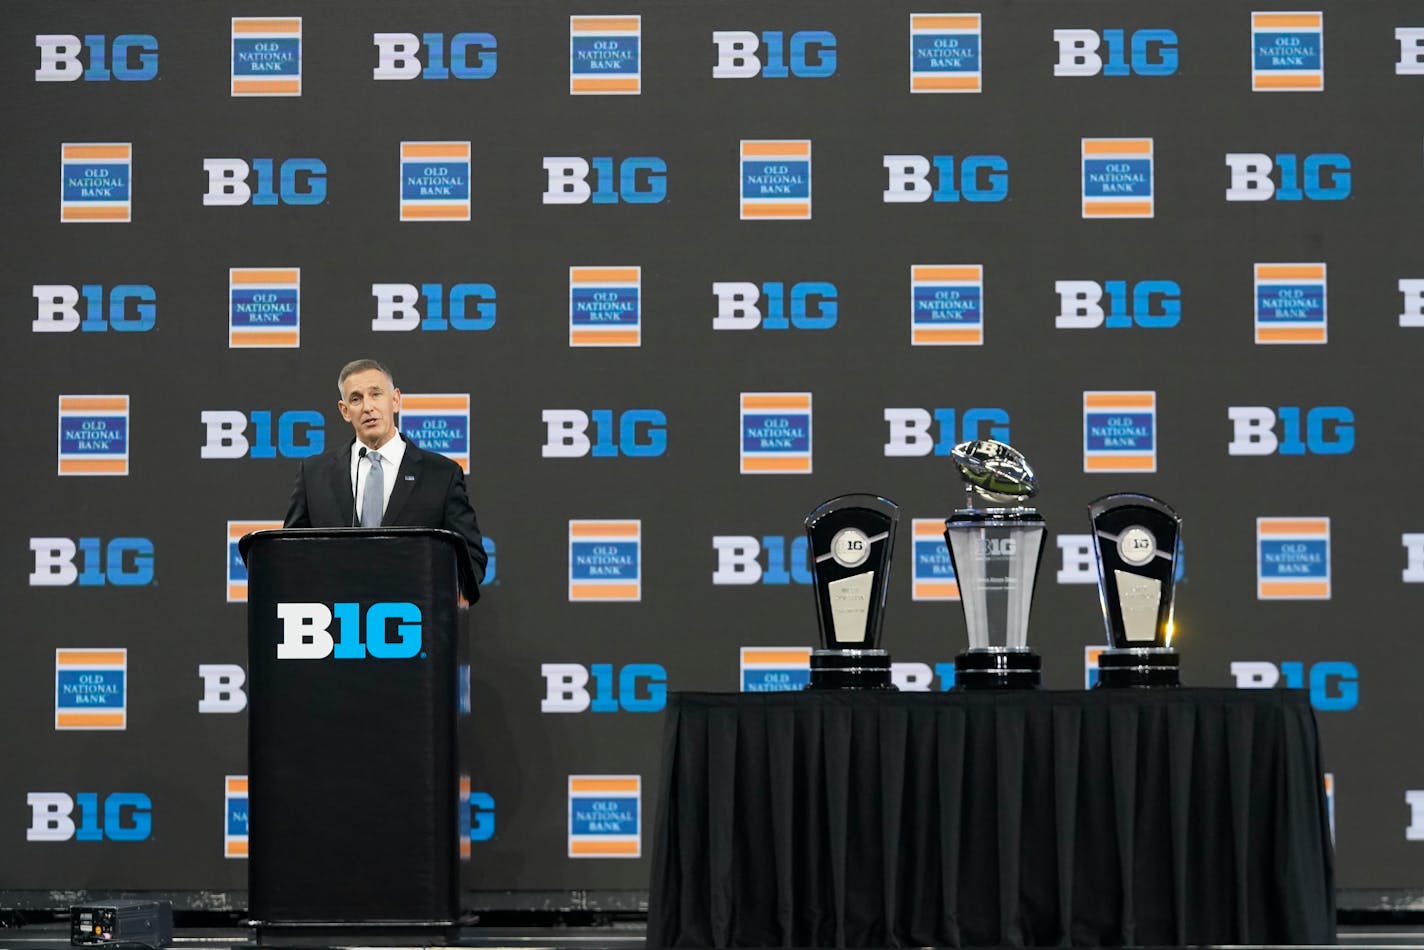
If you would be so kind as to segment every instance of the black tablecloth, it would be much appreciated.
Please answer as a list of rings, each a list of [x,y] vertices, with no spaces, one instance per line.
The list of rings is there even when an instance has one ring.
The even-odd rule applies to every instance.
[[[677,694],[669,699],[662,762],[662,790],[653,836],[648,945],[654,947],[788,946],[1179,945],[1213,943],[1333,943],[1335,938],[1333,863],[1315,720],[1304,692],[1181,689],[1086,692],[826,693]]]

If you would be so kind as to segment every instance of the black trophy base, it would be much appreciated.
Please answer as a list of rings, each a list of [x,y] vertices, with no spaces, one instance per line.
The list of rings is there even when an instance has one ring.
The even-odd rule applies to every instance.
[[[967,651],[955,657],[955,689],[1038,689],[1041,684],[1041,658],[1030,649],[987,648]]]
[[[891,680],[891,658],[886,650],[868,649],[864,650],[813,650],[810,659],[810,681],[805,689],[812,690],[896,690]]]
[[[1109,648],[1098,655],[1098,688],[1136,688],[1175,687],[1180,685],[1180,653],[1169,648],[1129,648],[1125,649]]]

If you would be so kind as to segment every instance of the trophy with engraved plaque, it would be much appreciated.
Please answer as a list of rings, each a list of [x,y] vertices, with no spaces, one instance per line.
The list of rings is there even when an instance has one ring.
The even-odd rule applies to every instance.
[[[893,502],[872,494],[851,494],[835,497],[816,507],[805,520],[811,556],[822,648],[811,651],[809,689],[892,689],[890,654],[880,646],[883,615],[899,510]]]
[[[1099,575],[1098,584],[1109,646],[1098,655],[1098,687],[1176,686],[1180,684],[1180,655],[1172,647],[1175,567],[1181,519],[1171,507],[1155,497],[1134,493],[1116,493],[1095,500],[1089,505],[1093,542]]]
[[[950,454],[965,484],[967,503],[945,521],[945,536],[958,584],[970,647],[955,658],[955,688],[1038,688],[1041,680],[1041,658],[1027,646],[1027,627],[1047,524],[1037,510],[1022,503],[1037,493],[1037,481],[1024,456],[1007,444],[992,440],[977,440],[956,445]]]

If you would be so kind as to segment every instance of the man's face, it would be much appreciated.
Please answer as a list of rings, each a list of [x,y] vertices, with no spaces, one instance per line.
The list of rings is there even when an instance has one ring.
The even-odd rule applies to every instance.
[[[392,386],[389,378],[378,370],[367,370],[350,375],[343,384],[345,396],[338,404],[343,419],[352,424],[357,437],[362,443],[373,449],[384,445],[395,431],[395,415],[400,411],[400,391]]]

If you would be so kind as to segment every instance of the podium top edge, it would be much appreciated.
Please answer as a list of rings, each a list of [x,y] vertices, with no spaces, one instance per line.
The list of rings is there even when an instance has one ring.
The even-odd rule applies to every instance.
[[[464,539],[458,533],[442,528],[406,527],[391,526],[376,528],[286,528],[255,531],[238,539],[238,550],[244,564],[248,564],[250,551],[257,543],[281,540],[319,541],[324,540],[361,540],[374,541],[407,539],[424,537],[443,541],[452,546],[460,566],[461,586],[466,591],[475,590],[475,580],[469,562]]]

